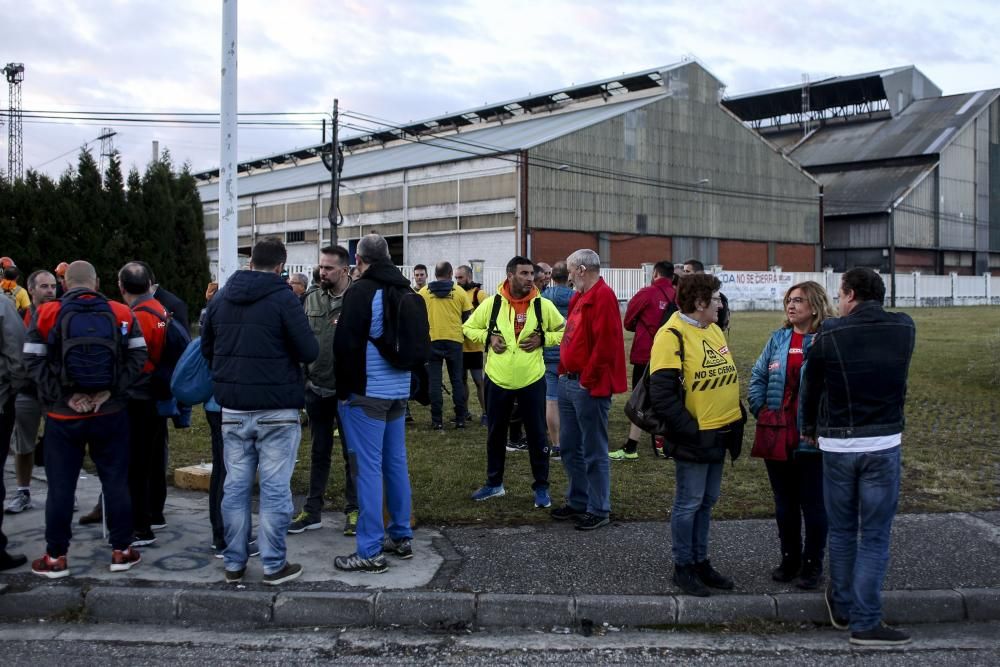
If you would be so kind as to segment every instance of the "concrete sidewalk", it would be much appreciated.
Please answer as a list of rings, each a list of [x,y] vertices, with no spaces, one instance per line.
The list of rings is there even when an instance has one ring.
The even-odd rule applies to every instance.
[[[824,623],[827,616],[821,596],[771,582],[770,571],[778,559],[775,522],[758,519],[714,522],[710,550],[714,566],[735,578],[737,590],[703,599],[679,595],[671,583],[670,539],[667,522],[613,522],[607,529],[583,533],[561,523],[508,527],[417,528],[412,561],[389,558],[390,572],[379,575],[341,573],[332,566],[333,556],[352,553],[355,541],[342,535],[343,514],[327,513],[323,529],[287,536],[289,560],[303,564],[303,577],[277,589],[262,585],[260,565],[253,558],[243,585],[232,587],[222,582],[222,562],[211,554],[207,494],[171,488],[166,509],[167,528],[157,531],[157,543],[140,549],[144,561],[128,573],[109,572],[110,548],[102,538],[100,526],[75,527],[68,561],[73,576],[54,582],[32,575],[28,565],[0,576],[0,619],[35,618],[82,610],[93,619],[142,622],[206,622],[233,625],[366,625],[573,628],[588,623],[635,626],[730,622],[751,619]],[[896,518],[885,598],[886,622],[904,624],[969,620],[1000,620],[1000,511],[996,512],[905,515]],[[36,558],[44,552],[44,472],[31,484],[35,509],[3,517],[10,551]],[[98,495],[99,481],[84,473],[77,488],[81,512],[90,510]],[[10,464],[4,472],[8,490],[15,486]]]

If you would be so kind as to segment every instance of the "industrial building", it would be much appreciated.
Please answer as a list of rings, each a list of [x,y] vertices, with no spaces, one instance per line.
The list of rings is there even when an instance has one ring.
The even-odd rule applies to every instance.
[[[582,247],[594,248],[608,267],[638,267],[642,262],[693,257],[731,269],[810,271],[821,267],[821,182],[722,104],[723,84],[697,61],[686,62],[485,106],[418,122],[367,129],[339,141],[345,153],[340,198],[339,242],[352,250],[360,236],[373,230],[388,238],[394,261],[400,264],[482,261],[484,266],[502,266],[516,253],[551,263]],[[329,242],[330,173],[320,159],[321,145],[239,164],[239,252],[247,254],[256,238],[276,235],[286,240],[290,264],[315,264],[319,248]],[[199,174],[212,272],[218,261],[218,170]],[[360,117],[343,112],[345,127],[360,126]]]
[[[933,274],[1000,274],[1000,89],[942,96],[940,88],[912,65],[888,70],[805,83],[725,99],[722,104],[814,176],[824,187],[823,263],[841,271],[858,265],[895,273],[916,271]]]

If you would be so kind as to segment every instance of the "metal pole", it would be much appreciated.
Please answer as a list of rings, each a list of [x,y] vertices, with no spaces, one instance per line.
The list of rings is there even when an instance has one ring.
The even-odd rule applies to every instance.
[[[238,269],[238,241],[237,124],[238,120],[237,85],[237,0],[223,0],[222,53],[220,170],[218,258],[219,262],[219,274],[217,279],[221,288]]]
[[[891,293],[890,298],[890,308],[896,308],[896,259],[895,236],[895,208],[890,212],[889,221],[889,246],[890,282]]]
[[[338,242],[338,234],[337,229],[339,222],[339,194],[341,159],[338,136],[339,125],[338,120],[338,99],[334,99],[331,127],[332,136],[331,143],[331,204],[328,216],[330,226],[331,246],[336,246]]]

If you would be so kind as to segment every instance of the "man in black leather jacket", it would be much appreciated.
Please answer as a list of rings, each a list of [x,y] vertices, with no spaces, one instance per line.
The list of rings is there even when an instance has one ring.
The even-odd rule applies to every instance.
[[[900,449],[908,369],[915,342],[915,325],[907,314],[886,312],[882,306],[886,288],[880,276],[868,268],[856,268],[844,273],[839,293],[839,309],[842,317],[824,321],[806,356],[801,397],[802,436],[807,440],[817,441],[823,453],[825,505],[829,520],[829,554],[831,583],[826,595],[831,621],[838,629],[850,628],[852,645],[897,645],[909,641],[908,635],[881,623],[881,589],[888,563],[891,526],[897,508],[900,482]]]

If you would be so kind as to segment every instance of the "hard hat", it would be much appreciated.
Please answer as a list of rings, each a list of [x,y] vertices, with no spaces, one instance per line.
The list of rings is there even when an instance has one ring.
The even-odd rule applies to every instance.
[[[60,262],[55,269],[55,275],[62,278],[65,274],[69,266],[67,262]]]

